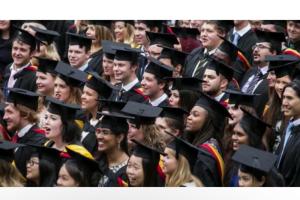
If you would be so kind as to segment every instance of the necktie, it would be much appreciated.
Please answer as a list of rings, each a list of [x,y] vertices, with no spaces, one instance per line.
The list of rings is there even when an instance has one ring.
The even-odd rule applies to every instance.
[[[202,58],[199,59],[198,63],[197,63],[193,74],[192,77],[201,78],[203,78],[199,76],[202,74],[200,74],[202,70],[200,69],[206,64],[207,60],[208,54],[204,54]]]
[[[119,92],[118,96],[116,100],[119,101],[121,101],[122,97],[122,95],[127,91],[123,88],[121,88],[121,90]]]
[[[283,145],[280,155],[278,158],[279,158],[277,164],[277,168],[279,167],[282,157],[283,154],[287,143],[290,138],[291,134],[292,127],[294,127],[293,123],[291,122],[290,122],[286,130],[286,134],[283,143],[284,141]]]
[[[232,43],[236,45],[236,47],[240,38],[240,36],[237,32],[233,34],[233,38]]]
[[[263,76],[263,75],[259,69],[257,73],[256,73],[254,77],[249,84],[248,89],[247,87],[246,93],[252,94],[254,91],[254,89],[256,85]]]

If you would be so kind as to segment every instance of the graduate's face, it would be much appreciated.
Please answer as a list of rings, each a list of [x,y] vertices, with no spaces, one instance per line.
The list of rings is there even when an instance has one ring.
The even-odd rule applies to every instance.
[[[86,33],[86,36],[92,39],[93,39],[92,42],[93,43],[98,42],[96,39],[96,35],[95,26],[93,25],[88,25]]]
[[[0,30],[3,31],[8,30],[10,27],[10,20],[0,20]]]
[[[206,22],[202,25],[201,30],[200,40],[202,43],[203,47],[208,49],[211,50],[217,48],[222,41],[218,36],[218,32],[216,28],[216,25],[207,23]]]
[[[290,87],[288,87],[284,90],[282,98],[282,110],[285,116],[289,117],[293,117],[296,119],[298,119],[300,116],[300,99],[297,95],[295,90]]]
[[[7,127],[6,127],[8,131],[15,131],[19,129],[21,125],[21,117],[20,112],[12,103],[8,103],[7,107],[6,105],[4,112],[5,111],[3,119],[6,121],[7,125]]]
[[[66,164],[62,165],[61,169],[60,169],[57,181],[57,186],[62,187],[78,187],[79,185],[70,175],[66,168]]]
[[[37,182],[38,181],[40,177],[39,166],[39,158],[35,156],[31,157],[26,163],[26,171],[27,169],[26,177],[27,179],[33,181]]]
[[[270,71],[268,74],[267,78],[268,82],[269,89],[270,88],[274,88],[275,87],[276,77],[275,72],[274,71]]]
[[[115,33],[116,42],[124,42],[126,28],[126,24],[122,21],[117,21],[116,23],[115,21],[114,35]]]
[[[107,152],[120,147],[120,144],[124,136],[125,135],[121,135],[117,136],[113,134],[112,133],[110,129],[104,128],[97,128],[96,131],[96,136],[98,144],[98,151],[103,152]]]
[[[171,107],[179,107],[179,102],[180,98],[179,95],[179,91],[177,90],[172,90],[171,92],[171,96],[169,98],[169,103]]]
[[[141,80],[141,85],[143,89],[143,94],[150,97],[150,99],[153,98],[157,98],[160,96],[157,96],[163,89],[165,85],[164,83],[158,83],[158,81],[154,74],[146,72],[144,72],[142,82]]]
[[[115,59],[114,62],[113,72],[114,72],[115,79],[122,82],[122,83],[126,83],[129,80],[133,73],[135,73],[136,67],[132,66],[130,62],[128,61],[120,61]]]
[[[97,111],[98,105],[98,100],[97,102],[98,97],[98,93],[94,90],[86,86],[84,86],[82,95],[81,96],[81,107],[82,109],[90,112],[95,111]]]
[[[12,45],[12,56],[14,63],[15,66],[20,67],[21,67],[29,62],[31,58],[32,54],[30,51],[30,46],[27,44],[26,44],[19,40],[15,40]]]
[[[130,185],[135,187],[139,187],[143,186],[144,182],[144,173],[142,163],[142,158],[134,155],[132,155],[129,160],[127,166],[126,173],[128,177]]]
[[[49,112],[47,111],[45,114],[45,116],[44,127],[41,127],[45,130],[45,134],[46,138],[51,139],[56,139],[59,137],[61,137],[61,135],[63,127],[62,121],[60,116]]]
[[[189,116],[187,117],[187,121],[185,129],[186,131],[193,132],[201,130],[208,116],[208,112],[203,108],[199,106],[194,106],[190,112]]]
[[[146,35],[146,31],[150,31],[150,29],[145,25],[147,24],[141,23],[135,23],[134,26],[134,42],[137,44],[142,45],[146,45],[148,42]]]
[[[89,54],[90,55],[88,51],[86,51],[86,47],[82,46],[81,48],[79,45],[69,45],[68,52],[68,58],[69,62],[72,67],[79,68],[85,64],[89,58]]]
[[[144,138],[144,135],[142,131],[141,132],[141,127],[139,128],[138,129],[136,125],[132,123],[128,123],[129,127],[128,133],[127,135],[127,139],[128,145],[132,145],[131,146],[135,144],[130,140],[134,139],[140,142],[143,142]]]
[[[237,124],[236,124],[233,130],[235,132],[232,134],[232,138],[233,150],[235,151],[239,149],[240,145],[244,144],[248,144],[249,143],[249,139],[248,135],[242,128],[239,123]]]
[[[37,71],[36,74],[37,80],[36,78],[37,91],[38,93],[43,95],[52,96],[54,92],[54,85],[55,77],[49,73],[45,73]]]
[[[240,121],[243,116],[243,112],[239,107],[239,106],[237,107],[233,104],[229,104],[228,107],[228,111],[232,118],[233,119],[229,118],[228,121],[229,125],[234,126],[232,125],[236,125],[239,121],[240,123]]]
[[[159,57],[161,53],[163,48],[158,46],[159,45],[154,44],[152,45],[150,45],[148,49],[149,56],[153,58],[158,59],[158,57]]]
[[[71,90],[70,86],[67,85],[66,82],[59,77],[56,77],[55,81],[54,82],[54,95],[53,97],[61,101],[66,102],[67,102],[70,97],[71,93]]]
[[[262,187],[262,185],[263,185],[265,181],[264,176],[262,180],[263,181],[258,181],[254,176],[248,173],[242,172],[239,168],[238,173],[239,187]]]
[[[223,77],[221,77],[220,73],[218,76],[216,72],[217,71],[210,69],[206,69],[203,76],[203,80],[206,81],[202,83],[202,88],[203,92],[205,92],[210,95],[214,97],[215,95],[219,94],[219,93],[222,88],[221,88],[224,81],[225,81]]]
[[[300,23],[296,23],[292,21],[288,21],[287,24],[287,30],[288,36],[291,41],[295,42],[300,40]]]
[[[163,170],[164,174],[169,175],[170,175],[175,172],[178,163],[176,158],[175,155],[175,151],[167,147],[167,149],[166,147],[164,153],[166,153],[165,157],[164,155],[163,158]]]
[[[258,42],[252,47],[253,49],[253,62],[257,64],[262,63],[266,65],[268,64],[265,61],[266,56],[275,55],[275,54],[271,52],[271,44],[267,42]]]
[[[106,76],[114,76],[113,68],[114,66],[114,61],[110,59],[108,59],[104,54],[102,64],[103,70],[103,74]]]
[[[174,129],[168,125],[168,124],[165,117],[157,117],[155,123],[155,124],[158,128],[161,136],[162,136],[162,138],[166,144],[170,143],[171,142],[173,138],[170,134],[177,135],[179,134],[179,131]]]
[[[285,86],[291,82],[291,80],[289,76],[290,75],[288,75],[278,78],[276,78],[275,86],[275,90],[279,98],[281,99],[283,90]]]

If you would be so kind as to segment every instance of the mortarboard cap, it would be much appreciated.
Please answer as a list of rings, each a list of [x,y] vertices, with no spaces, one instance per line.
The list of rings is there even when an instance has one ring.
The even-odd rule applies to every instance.
[[[255,30],[256,35],[257,35],[259,43],[260,42],[268,42],[272,44],[277,51],[281,51],[281,43],[286,41],[285,34],[282,32],[271,32],[267,31]]]
[[[47,73],[47,72],[52,74],[56,74],[55,69],[58,63],[58,61],[49,59],[48,58],[36,57],[35,57],[38,61],[38,66],[37,71],[44,72],[42,73]]]
[[[201,34],[200,33],[198,29],[197,28],[193,28],[177,27],[171,27],[171,29],[176,36],[180,38],[189,38],[187,37],[197,39],[197,36]]]
[[[114,48],[119,46],[122,47],[126,47],[130,48],[130,45],[128,44],[122,43],[118,43],[107,40],[102,40],[101,43],[103,48],[103,52],[107,58],[113,60],[115,56],[116,50]]]
[[[112,113],[102,113],[98,113],[104,116],[103,117],[101,120],[100,125],[101,128],[106,128],[111,130],[113,134],[119,134],[123,133],[127,134],[129,128],[128,126],[127,119],[133,119],[134,117],[124,115],[124,114],[114,112]]]
[[[271,129],[271,125],[268,124],[263,121],[259,118],[253,115],[244,109],[242,107],[241,109],[244,113],[244,114],[240,122],[241,127],[242,127],[247,134],[249,134],[250,137],[257,137],[262,138],[263,135],[267,127],[270,127]]]
[[[104,26],[110,29],[111,28],[112,20],[88,20],[87,24],[92,25],[97,25]]]
[[[7,101],[8,102],[16,104],[22,105],[35,111],[36,111],[38,107],[38,102],[39,96],[36,92],[35,94],[34,92],[19,88],[8,88],[9,92],[10,91],[8,96]]]
[[[297,60],[292,62],[288,62],[285,64],[277,66],[269,66],[268,72],[269,71],[274,71],[276,76],[276,78],[280,78],[288,75],[289,77],[293,78],[294,74],[294,72],[298,63],[300,62],[300,59]]]
[[[30,34],[29,32],[18,27],[13,25],[13,27],[19,31],[19,34],[17,36],[18,39],[27,44],[34,50],[36,49],[38,41],[39,42],[40,42],[44,43],[37,38]]]
[[[157,78],[162,79],[166,77],[171,77],[173,72],[173,68],[170,67],[153,58],[149,57],[148,60],[150,61],[146,69],[145,68],[145,72],[149,73],[154,74]]]
[[[102,111],[115,112],[121,112],[121,111],[124,107],[126,104],[126,102],[120,101],[114,101],[102,99],[98,100],[101,102],[101,109]]]
[[[73,87],[81,87],[86,81],[87,75],[86,73],[75,68],[61,61],[59,61],[55,69],[55,72],[57,72],[58,76],[62,79],[69,85]]]
[[[173,34],[168,34],[160,33],[150,32],[146,31],[146,34],[150,41],[150,45],[155,45],[153,44],[160,45],[161,45],[173,48],[174,44],[179,44],[179,43],[175,35]]]
[[[251,94],[245,93],[239,90],[228,89],[223,92],[230,94],[229,95],[229,104],[234,104],[235,106],[242,105],[253,107],[254,107],[254,98],[259,95],[255,94]]]
[[[177,120],[178,121],[184,123],[184,115],[190,113],[185,110],[181,108],[173,107],[169,107],[165,106],[160,108],[164,109],[163,110],[160,115],[161,117],[165,117]]]
[[[299,58],[291,55],[274,55],[270,56],[271,55],[265,57],[265,59],[266,62],[269,62],[269,67],[271,67],[283,65],[287,63],[299,60]]]
[[[152,148],[142,143],[137,141],[138,140],[133,139],[132,142],[133,142],[137,145],[135,145],[133,150],[132,155],[136,155],[135,156],[150,160],[156,167],[160,160],[160,155],[165,155],[165,153],[161,152],[158,150]]]
[[[242,53],[242,51],[235,45],[231,42],[225,38],[219,35],[218,35],[223,41],[219,47],[218,48],[218,49],[227,54],[230,58],[231,62],[235,62],[238,56],[238,52]]]
[[[163,49],[159,57],[160,58],[170,58],[175,65],[182,64],[180,65],[184,66],[186,57],[188,56],[188,53],[176,50],[177,49],[166,47],[167,46],[162,46],[158,45],[163,48]]]
[[[67,32],[66,34],[68,35],[69,39],[69,45],[79,45],[81,47],[85,46],[88,51],[91,48],[92,40],[92,39],[84,35],[80,34],[73,33]]]
[[[46,101],[47,108],[48,112],[61,116],[61,117],[63,121],[75,119],[77,111],[80,110],[80,106],[75,104],[68,104],[54,98],[50,97],[46,97],[45,101]]]
[[[116,51],[115,53],[115,57],[114,59],[121,61],[127,61],[135,63],[137,62],[138,56],[141,51],[139,49],[127,47],[121,46],[115,46],[112,48]]]
[[[207,65],[207,69],[211,69],[215,71],[217,75],[221,74],[229,81],[231,81],[233,77],[233,75],[235,71],[234,69],[216,57],[214,56],[209,56],[210,59]]]
[[[0,140],[0,159],[2,159],[6,161],[11,163],[14,159],[14,152],[15,148],[23,146],[25,146],[26,145],[15,143],[13,143],[9,141],[4,140]]]
[[[192,77],[168,77],[164,79],[166,79],[170,81],[172,81],[172,90],[188,90],[197,91],[201,91],[201,86],[202,82],[204,82],[203,80],[198,78]]]
[[[102,97],[106,99],[108,99],[111,95],[113,91],[114,87],[112,84],[105,80],[101,77],[95,72],[89,72],[89,74],[85,85],[90,88],[94,90]]]
[[[275,162],[276,162],[277,156],[271,153],[254,148],[247,145],[241,145],[240,147],[235,153],[231,159],[243,165],[257,170],[265,173],[269,173],[274,166]]]
[[[230,31],[234,26],[234,21],[232,20],[217,20],[215,21],[218,26],[223,28],[226,32],[226,33]]]
[[[155,27],[158,27],[160,30],[164,22],[164,20],[137,20],[134,22],[138,23],[142,23],[146,25],[150,30]]]
[[[162,111],[162,108],[136,102],[130,101],[128,101],[124,108],[121,111],[124,113],[131,115],[135,117],[135,119],[129,121],[137,125],[144,124],[154,124],[156,117],[158,117]]]
[[[33,30],[37,32],[36,33],[35,37],[39,39],[40,41],[47,42],[48,45],[52,44],[55,38],[59,37],[61,35],[57,32],[52,30],[46,30],[35,27],[32,27]]]

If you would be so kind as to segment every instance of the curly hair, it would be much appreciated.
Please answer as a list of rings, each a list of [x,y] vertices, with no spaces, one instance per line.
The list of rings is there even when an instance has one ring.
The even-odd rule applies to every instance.
[[[154,124],[146,125],[142,124],[141,127],[141,131],[143,132],[144,136],[144,142],[145,144],[150,146],[161,151],[163,151],[166,145],[163,139],[163,138],[160,133],[158,127]]]

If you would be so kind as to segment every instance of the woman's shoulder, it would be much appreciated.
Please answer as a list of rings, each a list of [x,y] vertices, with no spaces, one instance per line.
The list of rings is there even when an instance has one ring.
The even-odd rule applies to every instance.
[[[188,182],[181,185],[181,187],[197,187],[196,183],[193,181],[189,182]]]

